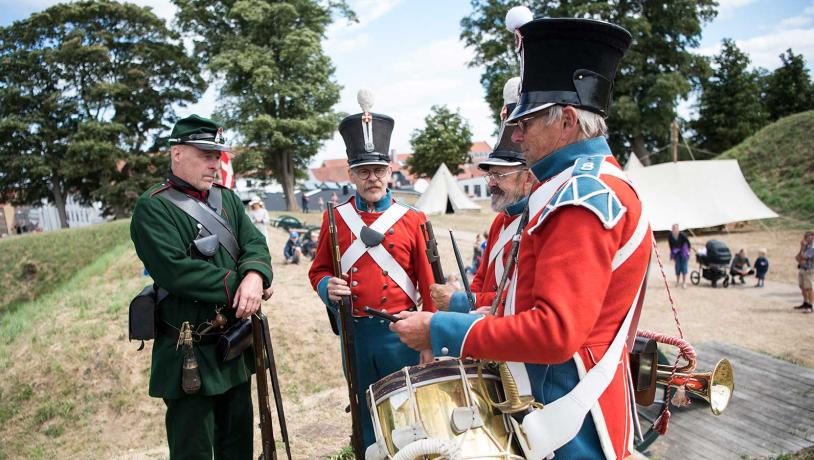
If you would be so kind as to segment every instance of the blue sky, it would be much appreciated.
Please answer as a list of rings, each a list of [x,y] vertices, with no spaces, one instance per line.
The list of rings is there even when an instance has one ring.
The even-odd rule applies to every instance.
[[[479,81],[480,69],[465,65],[472,54],[458,40],[461,18],[471,13],[470,0],[348,0],[360,19],[359,23],[337,22],[330,27],[324,47],[336,66],[336,79],[344,88],[337,109],[351,113],[359,112],[355,94],[359,88],[368,88],[376,94],[375,111],[391,115],[397,121],[390,146],[400,152],[410,151],[409,138],[412,131],[423,126],[423,120],[433,104],[445,104],[460,111],[469,120],[474,132],[474,139],[492,141],[493,126]],[[705,27],[698,52],[709,55],[717,53],[722,38],[733,38],[751,57],[754,65],[772,69],[780,65],[779,54],[789,48],[804,55],[810,67],[814,60],[814,0],[719,0],[719,16]],[[0,0],[3,15],[0,25],[6,25],[56,3],[52,0],[16,1]],[[337,133],[321,150],[314,161],[343,156],[345,147]],[[211,116],[215,106],[216,89],[210,88],[201,100],[187,111]],[[165,0],[135,0],[134,3],[151,6],[159,16],[171,20],[175,8]],[[680,113],[685,116],[692,114],[692,101],[681,104]]]

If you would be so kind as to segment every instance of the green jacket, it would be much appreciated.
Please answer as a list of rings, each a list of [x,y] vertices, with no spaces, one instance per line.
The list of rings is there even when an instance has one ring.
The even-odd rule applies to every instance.
[[[214,318],[216,306],[223,306],[222,314],[229,320],[227,328],[236,322],[232,305],[239,284],[248,271],[257,271],[264,279],[264,289],[271,285],[272,275],[270,256],[265,238],[250,221],[239,198],[230,190],[223,188],[223,215],[230,223],[241,247],[238,263],[233,262],[226,250],[221,246],[211,262],[190,258],[188,249],[198,233],[197,222],[158,193],[165,188],[167,184],[159,184],[152,187],[137,200],[131,223],[131,235],[137,254],[157,285],[170,293],[158,306],[159,320],[179,328],[184,321],[189,321],[193,329]],[[243,357],[224,363],[217,358],[214,345],[194,346],[202,382],[201,395],[217,395],[247,381],[254,369],[252,352],[246,352]],[[153,347],[149,396],[173,399],[186,396],[181,387],[182,360],[183,355],[171,338],[158,333]]]

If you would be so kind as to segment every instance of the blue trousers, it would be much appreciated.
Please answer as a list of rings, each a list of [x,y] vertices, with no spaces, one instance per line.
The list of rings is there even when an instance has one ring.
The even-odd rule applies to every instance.
[[[366,402],[366,392],[369,386],[386,376],[401,369],[406,366],[413,366],[419,364],[419,353],[403,344],[399,339],[397,334],[390,331],[388,322],[375,318],[355,318],[353,325],[355,342],[358,391],[358,396],[362,425],[363,443],[365,447],[375,443],[375,437],[371,415]],[[343,369],[345,359],[343,355]]]
[[[572,390],[579,381],[579,376],[573,359],[562,364],[554,365],[537,365],[527,364],[526,367],[532,387],[532,393],[537,401],[547,404],[563,396]],[[589,411],[586,416],[582,426],[576,437],[563,446],[555,452],[555,458],[573,460],[591,460],[604,458],[604,454],[598,437],[593,419]]]

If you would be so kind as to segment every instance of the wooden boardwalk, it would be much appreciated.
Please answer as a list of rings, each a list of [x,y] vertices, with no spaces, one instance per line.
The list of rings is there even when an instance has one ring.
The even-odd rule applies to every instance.
[[[695,399],[690,407],[673,408],[667,435],[656,440],[644,454],[653,459],[717,459],[772,458],[784,453],[792,453],[814,445],[814,370],[796,365],[729,344],[710,342],[697,346],[699,371],[709,371],[720,358],[727,357],[733,365],[735,380],[734,395],[726,411],[717,417],[712,414],[707,403]],[[658,410],[655,404],[646,410],[650,415]]]

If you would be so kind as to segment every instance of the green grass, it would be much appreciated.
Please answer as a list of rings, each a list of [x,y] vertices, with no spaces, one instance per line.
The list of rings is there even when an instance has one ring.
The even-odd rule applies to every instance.
[[[814,110],[785,117],[765,127],[738,145],[720,155],[717,159],[737,159],[744,174],[751,187],[762,201],[780,214],[809,223],[814,222],[814,138],[811,134],[814,130]]]
[[[92,264],[97,258],[129,240],[129,220],[121,220],[87,227],[11,237],[0,240],[0,252],[5,267],[0,273],[0,316],[19,307],[23,303],[33,300],[57,288],[71,278],[79,270]]]

